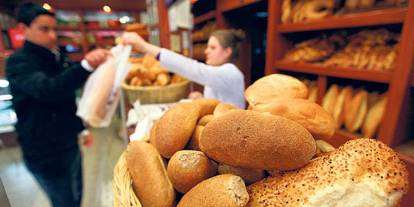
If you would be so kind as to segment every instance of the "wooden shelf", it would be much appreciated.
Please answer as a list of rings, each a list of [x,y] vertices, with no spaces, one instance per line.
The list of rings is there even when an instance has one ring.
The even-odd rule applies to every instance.
[[[401,159],[407,163],[408,164],[414,165],[414,157],[410,156],[400,152],[397,152],[397,153],[400,158]]]
[[[192,39],[192,42],[195,43],[204,43],[208,42],[209,38],[210,37],[206,37],[204,38],[200,38]]]
[[[322,65],[307,63],[295,63],[284,61],[278,61],[274,64],[275,70],[280,70],[296,72],[312,74],[343,78],[358,80],[369,81],[383,83],[389,83],[392,77],[392,72],[371,71],[349,68],[331,67],[327,67]]]
[[[310,21],[301,23],[291,23],[281,24],[277,26],[277,30],[281,33],[288,33],[309,31],[331,29],[348,28],[366,26],[382,25],[391,24],[395,24],[402,23],[406,16],[408,8],[393,8],[391,9],[376,10],[370,11],[350,14],[340,15],[323,19],[315,20]]]
[[[193,24],[199,24],[201,23],[215,18],[216,13],[214,9],[213,11],[208,12],[205,14],[195,17],[193,22],[195,23]]]

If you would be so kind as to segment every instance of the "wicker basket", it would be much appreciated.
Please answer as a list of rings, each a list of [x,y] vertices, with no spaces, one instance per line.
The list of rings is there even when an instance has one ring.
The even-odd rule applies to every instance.
[[[129,174],[127,170],[126,160],[125,155],[125,151],[120,157],[114,169],[114,175],[112,184],[112,188],[114,196],[114,207],[142,207],[142,206],[135,194],[132,187],[132,179]]]
[[[188,95],[189,89],[189,81],[185,79],[185,81],[164,86],[145,86],[147,87],[131,86],[124,82],[122,87],[131,105],[135,103],[136,100],[140,100],[140,104],[164,103],[171,103],[176,102],[184,98]]]

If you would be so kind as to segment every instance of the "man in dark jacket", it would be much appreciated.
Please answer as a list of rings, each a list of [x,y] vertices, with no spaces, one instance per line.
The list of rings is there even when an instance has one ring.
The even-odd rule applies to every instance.
[[[80,153],[78,142],[78,134],[83,128],[82,122],[76,115],[75,92],[86,80],[96,67],[105,61],[109,51],[101,49],[92,51],[87,54],[80,64],[73,64],[62,54],[56,50],[57,45],[56,24],[54,14],[33,3],[26,3],[19,8],[17,18],[20,26],[24,28],[25,40],[24,46],[8,58],[6,65],[6,76],[10,83],[10,87],[13,98],[13,105],[17,115],[18,121],[16,125],[16,129],[23,154],[23,158],[27,167],[47,194],[54,206],[80,206],[82,193],[82,173]]]

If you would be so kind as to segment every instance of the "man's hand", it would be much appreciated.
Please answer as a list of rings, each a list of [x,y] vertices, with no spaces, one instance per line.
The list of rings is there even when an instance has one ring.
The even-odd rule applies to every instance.
[[[85,55],[85,59],[92,68],[95,69],[101,64],[106,61],[107,57],[112,54],[108,50],[102,49],[96,49],[89,52]]]

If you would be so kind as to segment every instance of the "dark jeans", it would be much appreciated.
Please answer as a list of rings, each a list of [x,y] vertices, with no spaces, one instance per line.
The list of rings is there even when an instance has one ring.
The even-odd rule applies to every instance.
[[[79,207],[81,203],[82,193],[82,167],[79,146],[74,147],[63,150],[57,154],[45,155],[41,156],[25,155],[23,152],[26,166],[46,193],[51,201],[54,207]]]

